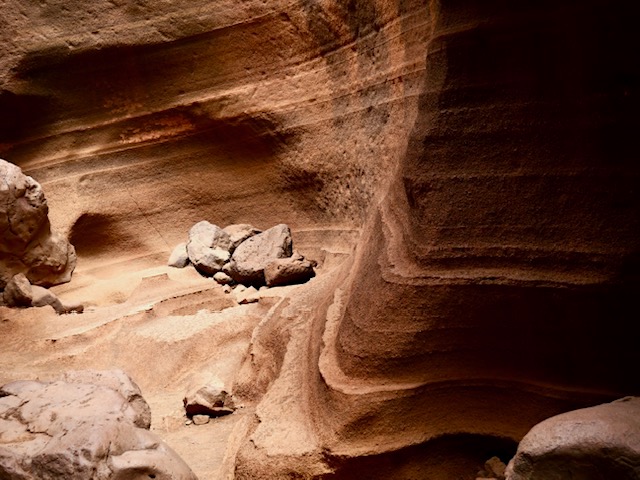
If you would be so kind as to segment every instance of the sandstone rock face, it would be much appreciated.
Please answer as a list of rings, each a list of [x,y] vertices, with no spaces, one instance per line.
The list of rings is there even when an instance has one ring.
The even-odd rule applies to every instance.
[[[339,229],[363,229],[355,250],[338,272],[316,278],[310,291],[275,310],[256,331],[236,389],[257,404],[255,418],[235,457],[235,478],[341,477],[399,478],[389,465],[400,465],[424,478],[466,478],[457,468],[496,438],[520,439],[533,425],[552,415],[640,392],[639,380],[625,371],[640,361],[633,328],[637,318],[640,199],[636,139],[638,124],[638,32],[633,2],[538,2],[401,0],[285,2],[280,0],[139,2],[32,2],[12,0],[3,5],[0,51],[0,106],[16,114],[0,121],[0,152],[42,182],[52,207],[51,220],[69,234],[81,258],[103,263],[167,252],[202,217],[220,225],[247,222],[262,228],[285,220],[295,230],[316,231],[318,239]],[[433,447],[444,460],[438,466],[428,461]],[[483,450],[473,471],[496,453]]]
[[[583,480],[630,479],[640,478],[640,397],[627,397],[611,403],[565,413],[546,420],[535,426],[520,442],[517,453],[508,466],[506,478],[510,480],[552,480],[579,479]]]
[[[69,281],[76,262],[75,249],[60,235],[51,232],[48,216],[48,206],[43,192],[39,184],[29,176],[24,175],[19,167],[0,159],[0,288],[3,288],[12,276],[17,273],[24,273],[32,284],[48,286]]]
[[[45,382],[27,381],[13,382],[0,387],[0,477],[9,480],[27,480],[63,478],[75,480],[85,479],[110,479],[133,480],[141,477],[163,479],[195,480],[195,476],[179,457],[154,434],[148,431],[150,417],[148,407],[140,395],[137,386],[122,372],[78,372],[67,375],[68,381]]]
[[[291,232],[288,226],[284,224],[279,224],[257,235],[250,237],[239,245],[234,252],[227,272],[236,282],[248,285],[259,286],[265,284],[264,269],[273,260],[290,257],[293,253],[292,246]]]

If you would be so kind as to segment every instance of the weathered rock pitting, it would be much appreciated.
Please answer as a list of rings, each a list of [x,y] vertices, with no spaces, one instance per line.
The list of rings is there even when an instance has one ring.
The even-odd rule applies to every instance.
[[[88,371],[67,373],[63,380],[52,382],[18,381],[0,386],[0,476],[7,480],[33,480],[63,478],[74,480],[131,480],[142,476],[164,480],[196,480],[195,476],[181,458],[154,434],[149,431],[151,417],[149,408],[136,384],[122,371]]]

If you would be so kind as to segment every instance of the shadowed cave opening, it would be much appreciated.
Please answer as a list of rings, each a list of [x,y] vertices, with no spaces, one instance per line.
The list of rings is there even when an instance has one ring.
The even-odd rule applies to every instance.
[[[517,442],[510,439],[485,435],[467,434],[449,434],[432,440],[425,443],[382,454],[349,459],[343,462],[338,459],[331,459],[332,467],[336,468],[336,473],[321,478],[343,480],[359,479],[378,480],[454,479],[459,480],[474,480],[482,469],[485,462],[492,457],[497,457],[506,464],[516,452]]]

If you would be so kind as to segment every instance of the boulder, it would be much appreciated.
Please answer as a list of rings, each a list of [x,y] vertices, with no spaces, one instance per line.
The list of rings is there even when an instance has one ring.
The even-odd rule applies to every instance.
[[[274,260],[267,264],[264,270],[265,281],[267,286],[277,286],[300,283],[304,283],[315,276],[314,265],[311,261],[305,260],[300,254],[296,254],[291,257]]]
[[[290,257],[292,253],[292,241],[290,229],[286,224],[280,224],[250,238],[241,243],[234,252],[228,267],[227,273],[237,282],[249,285],[260,286],[265,284],[264,270],[267,265],[274,260]]]
[[[227,274],[222,271],[216,273],[213,277],[216,282],[222,285],[228,285],[233,283],[233,279]]]
[[[69,383],[74,383],[100,385],[113,389],[120,393],[126,400],[135,413],[133,423],[137,426],[141,428],[149,429],[151,425],[151,411],[148,404],[144,399],[141,391],[139,387],[131,378],[127,373],[120,369],[104,370],[92,370],[70,371],[64,373],[62,379]]]
[[[32,305],[33,293],[32,287],[28,279],[22,272],[12,277],[5,287],[4,293],[3,295],[5,304],[10,307],[28,307]]]
[[[259,291],[255,287],[251,286],[250,287],[241,289],[237,289],[235,292],[236,300],[240,305],[259,302],[260,296]]]
[[[69,305],[63,304],[60,300],[54,293],[47,289],[36,285],[31,285],[32,293],[32,299],[31,306],[36,307],[44,307],[48,305],[52,307],[58,315],[73,313],[82,313],[85,307],[81,304],[73,304]]]
[[[533,427],[521,441],[516,454],[507,467],[506,480],[563,480],[567,479],[594,480],[614,479],[619,480],[640,479],[640,397],[627,397],[610,403],[569,412],[550,418]]]
[[[148,430],[148,409],[135,384],[122,372],[94,372],[80,373],[76,372],[68,375],[70,381],[62,380],[50,382],[18,381],[0,387],[0,478],[8,480],[29,480],[63,478],[69,480],[125,480],[140,478],[195,480],[195,476],[181,458],[156,435]]]
[[[212,275],[221,270],[224,265],[230,258],[230,254],[229,250],[231,242],[228,234],[219,227],[206,221],[201,221],[193,226],[189,232],[189,240],[187,244],[187,251],[189,259],[198,271],[206,275]]]
[[[194,417],[198,415],[205,415],[213,417],[226,415],[235,412],[235,404],[230,394],[226,391],[221,383],[217,382],[213,382],[191,391],[184,397],[183,402],[186,413],[188,417]]]
[[[258,229],[248,224],[234,224],[226,227],[223,230],[229,235],[231,243],[229,251],[233,253],[238,246],[247,239],[262,232]]]
[[[76,262],[75,250],[64,237],[51,231],[48,216],[48,206],[43,192],[39,184],[32,178],[23,174],[19,167],[0,159],[0,224],[0,288],[4,288],[7,282],[17,273],[24,273],[32,285],[49,286],[69,281]]]
[[[173,250],[169,258],[168,262],[168,266],[176,268],[185,268],[190,262],[187,250],[187,244],[184,242],[177,245]]]

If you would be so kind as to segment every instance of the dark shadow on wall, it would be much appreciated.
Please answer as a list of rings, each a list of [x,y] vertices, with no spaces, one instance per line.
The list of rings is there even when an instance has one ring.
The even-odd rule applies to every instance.
[[[455,479],[474,479],[486,461],[495,456],[506,463],[514,456],[518,444],[512,440],[489,436],[465,434],[446,435],[422,444],[383,454],[346,459],[332,459],[330,463],[337,473],[321,477],[325,479],[346,480],[356,479],[379,480]]]

